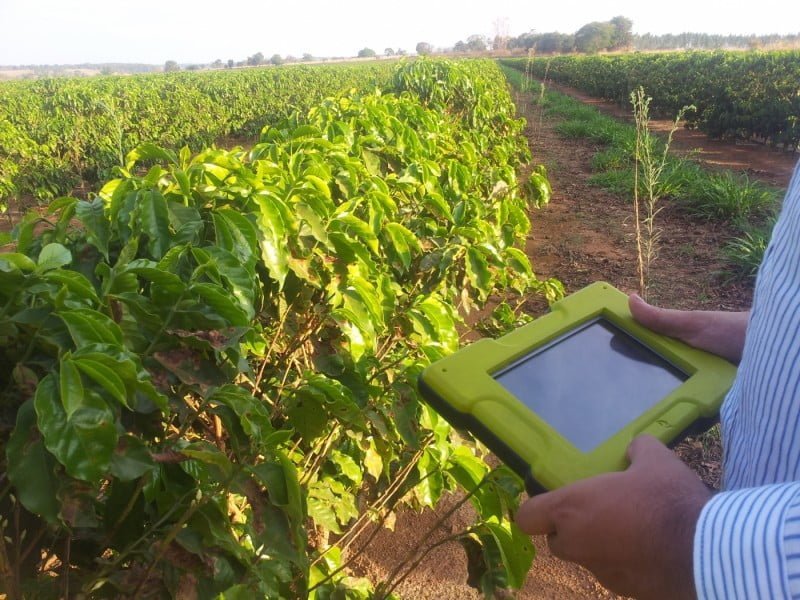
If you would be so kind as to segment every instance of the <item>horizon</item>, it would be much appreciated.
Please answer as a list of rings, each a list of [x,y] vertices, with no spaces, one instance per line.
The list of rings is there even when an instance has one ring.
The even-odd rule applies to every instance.
[[[800,22],[800,2],[787,7],[777,0],[764,0],[755,14],[742,2],[696,2],[677,0],[668,6],[644,6],[633,0],[622,0],[612,3],[591,3],[586,0],[566,0],[560,3],[558,12],[507,0],[484,3],[474,1],[426,3],[421,0],[409,0],[387,17],[381,6],[361,0],[346,0],[335,5],[317,0],[311,0],[301,6],[272,6],[249,2],[227,12],[208,0],[177,0],[165,6],[153,0],[114,5],[96,0],[27,0],[5,0],[0,7],[0,19],[5,33],[0,40],[0,66],[48,66],[94,64],[137,64],[158,66],[171,59],[182,65],[210,63],[218,59],[239,61],[259,52],[268,57],[274,54],[299,57],[307,53],[319,58],[353,58],[361,48],[371,48],[381,55],[386,48],[403,49],[412,55],[417,42],[426,42],[437,48],[448,48],[476,33],[492,39],[496,34],[516,36],[529,31],[572,33],[592,21],[606,21],[620,15],[632,20],[634,35],[700,33],[715,35],[797,35]]]

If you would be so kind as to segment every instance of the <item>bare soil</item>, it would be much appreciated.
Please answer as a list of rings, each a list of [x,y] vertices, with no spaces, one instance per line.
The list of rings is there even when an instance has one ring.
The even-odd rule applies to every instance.
[[[526,132],[533,156],[532,164],[545,164],[554,190],[550,205],[531,214],[533,226],[525,248],[539,277],[558,277],[570,293],[598,280],[606,280],[625,292],[638,291],[634,225],[631,203],[589,184],[591,156],[599,149],[586,140],[565,140],[555,133],[555,122],[541,116],[530,107],[523,115],[529,124]],[[749,307],[752,297],[751,284],[727,281],[719,275],[725,269],[718,255],[722,241],[730,234],[723,225],[694,221],[667,203],[657,219],[662,234],[659,254],[652,268],[649,301],[660,305],[686,309],[739,310]],[[398,515],[394,531],[379,531],[367,550],[355,562],[355,572],[376,581],[385,580],[396,566],[410,556],[417,547],[426,548],[467,527],[473,520],[468,503],[437,526],[439,520],[458,500],[451,496],[436,509],[418,514],[408,510]],[[482,597],[467,584],[467,557],[457,541],[440,544],[395,590],[401,597],[416,600]],[[589,572],[576,565],[556,559],[549,553],[545,538],[534,538],[537,555],[524,588],[515,595],[521,600],[538,599],[615,598]],[[771,184],[786,188],[795,158],[762,146],[746,146],[697,138],[697,133],[682,129],[677,139],[683,147],[699,148],[698,157],[711,165],[742,170]],[[721,449],[713,437],[709,439],[688,439],[675,450],[712,487],[719,487]],[[524,308],[535,317],[548,309],[541,299],[531,298]],[[614,106],[584,99],[613,114]],[[518,102],[518,106],[530,106],[530,102]]]

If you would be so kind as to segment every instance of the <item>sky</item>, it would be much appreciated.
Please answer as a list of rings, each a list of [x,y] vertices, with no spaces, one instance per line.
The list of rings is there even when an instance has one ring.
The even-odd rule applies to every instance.
[[[257,52],[272,55],[354,56],[364,46],[382,53],[387,46],[413,52],[417,42],[424,41],[436,47],[449,47],[474,33],[493,37],[498,30],[515,36],[531,30],[571,33],[590,21],[605,21],[620,14],[632,20],[634,33],[678,33],[688,31],[725,34],[799,33],[800,29],[800,3],[796,0],[723,1],[713,0],[554,0],[516,0],[462,1],[408,0],[389,2],[358,0],[313,0],[273,2],[263,0],[0,0],[0,65],[37,64],[68,64],[114,62],[163,64],[167,59],[185,63],[207,63],[216,60],[241,60]]]

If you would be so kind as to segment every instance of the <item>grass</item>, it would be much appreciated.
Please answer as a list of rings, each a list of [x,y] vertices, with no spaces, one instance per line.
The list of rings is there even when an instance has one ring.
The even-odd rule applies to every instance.
[[[676,204],[686,213],[698,219],[724,221],[729,225],[733,236],[721,251],[733,277],[754,277],[767,244],[781,195],[780,191],[751,179],[744,174],[728,171],[707,170],[689,157],[669,155],[655,192],[658,196]],[[559,119],[556,129],[559,134],[570,139],[588,139],[598,145],[598,150],[591,160],[593,173],[588,182],[626,199],[634,197],[634,157],[636,134],[635,127],[600,113],[597,109],[558,92],[548,90],[544,95],[543,107],[546,115]],[[664,140],[656,138],[656,153],[663,148]]]
[[[734,278],[745,279],[754,278],[762,261],[774,224],[774,217],[763,224],[753,227],[727,242],[723,248],[723,255],[728,263],[737,267],[729,273]]]
[[[779,199],[777,191],[751,179],[744,174],[736,174],[730,171],[724,171],[719,173],[692,173],[683,183],[684,193],[679,200],[691,214],[708,219],[725,219],[738,222],[765,218],[777,206]]]

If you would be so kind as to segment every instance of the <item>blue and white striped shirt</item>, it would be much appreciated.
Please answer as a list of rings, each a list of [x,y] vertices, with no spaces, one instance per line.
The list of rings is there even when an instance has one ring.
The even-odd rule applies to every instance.
[[[694,577],[699,598],[800,598],[800,163],[790,183],[782,211],[758,275],[742,359],[736,380],[723,405],[721,413],[724,465],[723,489],[704,508],[698,521],[694,543]]]

